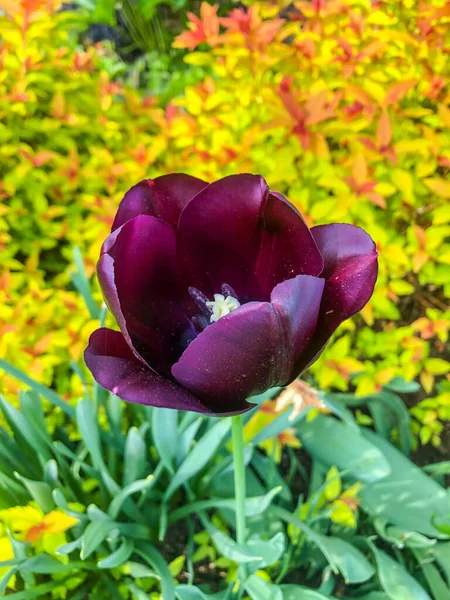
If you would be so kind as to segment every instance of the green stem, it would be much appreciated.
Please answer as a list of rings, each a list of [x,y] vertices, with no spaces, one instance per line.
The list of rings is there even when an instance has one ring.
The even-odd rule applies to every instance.
[[[246,540],[245,506],[246,494],[245,466],[244,459],[244,448],[243,425],[242,415],[231,417],[232,423],[232,443],[234,467],[234,477],[236,510],[236,540],[238,544],[245,544]],[[242,584],[246,578],[246,570],[244,565],[240,565],[239,571]]]

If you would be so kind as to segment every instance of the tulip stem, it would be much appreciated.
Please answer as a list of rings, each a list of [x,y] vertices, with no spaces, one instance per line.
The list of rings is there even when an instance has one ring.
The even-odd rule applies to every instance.
[[[232,443],[234,467],[235,500],[236,504],[236,540],[238,544],[245,544],[246,540],[245,506],[246,494],[246,481],[245,474],[244,451],[243,422],[242,415],[231,417],[232,425]],[[239,572],[242,585],[246,578],[246,571],[245,566],[241,564]]]

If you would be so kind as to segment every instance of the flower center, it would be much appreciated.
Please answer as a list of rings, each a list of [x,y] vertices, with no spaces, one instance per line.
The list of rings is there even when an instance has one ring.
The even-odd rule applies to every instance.
[[[230,313],[236,309],[240,306],[240,302],[234,297],[230,296],[225,297],[223,294],[214,294],[214,301],[207,301],[206,305],[212,312],[210,319],[211,323],[218,321],[222,317]]]
[[[190,318],[195,328],[198,333],[202,332],[208,325],[217,321],[222,317],[230,313],[242,305],[237,298],[237,294],[232,287],[224,283],[221,287],[221,293],[214,294],[214,300],[210,301],[201,291],[193,287],[188,287],[188,292],[192,299],[199,308],[199,312]]]

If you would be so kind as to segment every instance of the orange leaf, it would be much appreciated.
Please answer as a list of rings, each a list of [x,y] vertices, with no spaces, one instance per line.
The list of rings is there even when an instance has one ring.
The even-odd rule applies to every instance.
[[[403,98],[408,92],[416,83],[415,79],[410,80],[400,81],[392,84],[388,89],[386,93],[385,102],[386,106],[394,104]]]
[[[392,137],[392,133],[391,124],[387,110],[383,109],[382,113],[378,122],[376,133],[376,138],[377,144],[380,149],[386,149],[389,145],[391,141]]]

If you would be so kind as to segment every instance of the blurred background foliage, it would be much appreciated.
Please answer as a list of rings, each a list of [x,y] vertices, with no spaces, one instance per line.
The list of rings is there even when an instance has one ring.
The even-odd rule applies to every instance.
[[[380,276],[373,299],[360,316],[344,325],[310,373],[322,389],[355,390],[357,395],[372,394],[397,375],[420,381],[423,390],[412,409],[414,431],[422,442],[439,445],[443,428],[450,415],[448,346],[450,281],[450,167],[449,8],[445,2],[342,0],[302,2],[281,1],[213,4],[183,1],[85,0],[62,4],[56,0],[1,0],[0,95],[0,354],[69,398],[80,384],[68,377],[67,360],[79,361],[88,335],[94,326],[70,280],[71,247],[76,244],[87,261],[88,277],[93,275],[101,241],[106,236],[121,195],[135,180],[172,171],[184,171],[211,181],[232,172],[261,172],[273,188],[283,192],[301,210],[310,225],[341,220],[364,226],[376,240],[380,254]],[[9,377],[1,377],[6,394],[15,394],[18,385]]]

